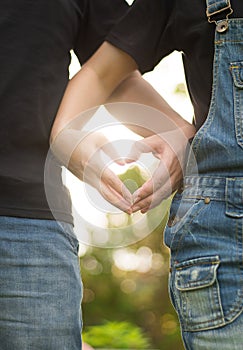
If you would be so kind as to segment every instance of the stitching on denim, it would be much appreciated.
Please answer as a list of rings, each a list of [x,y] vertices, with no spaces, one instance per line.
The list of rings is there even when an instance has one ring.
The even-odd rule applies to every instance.
[[[182,224],[183,225],[179,227],[181,231],[183,227],[183,229],[182,233],[178,241],[176,242],[177,244],[174,254],[174,258],[173,259],[175,260],[180,250],[182,244],[182,240],[184,237],[186,233],[187,232],[185,232],[189,224],[198,216],[200,212],[210,205],[211,204],[206,205],[202,202],[199,201],[197,204],[202,203],[200,204],[204,204],[202,207],[198,208],[196,212],[191,216],[189,221]],[[171,242],[171,246],[170,249],[173,249],[173,243],[175,240],[176,235],[178,234],[178,229],[175,233],[173,238]],[[177,223],[179,224],[184,218],[185,222],[187,219],[187,212],[180,222]],[[188,215],[190,216],[192,213]]]
[[[201,331],[204,329],[210,329],[219,327],[225,324],[225,320],[223,311],[222,307],[222,303],[220,295],[220,289],[217,277],[217,274],[216,277],[211,285],[207,286],[206,287],[206,288],[210,288],[211,292],[211,296],[213,297],[213,303],[218,306],[217,309],[216,316],[213,320],[203,321],[199,321],[195,324],[191,324],[190,319],[191,318],[186,317],[187,313],[185,308],[181,308],[185,315],[182,314],[182,324],[186,324],[185,325],[183,329],[186,331]],[[179,291],[179,294],[184,296],[181,300],[181,304],[185,304],[185,300],[183,303],[183,299],[185,299],[185,294],[189,291],[182,292],[184,291]],[[206,325],[211,323],[213,325],[209,326],[206,326]],[[196,294],[199,291],[195,291]],[[201,325],[205,325],[203,328]]]
[[[215,41],[215,44],[222,45],[220,44],[229,43],[236,44],[243,43],[243,40],[232,40],[223,39]]]
[[[197,322],[198,326],[193,326],[194,330],[189,327],[182,328],[186,331],[189,331],[194,332],[218,328],[231,323],[239,317],[243,310],[242,302],[243,298],[243,291],[242,289],[237,291],[237,296],[233,302],[231,307],[223,313],[224,317],[224,322],[221,323],[217,325],[200,328],[199,329],[200,325],[201,324],[205,322]],[[243,233],[242,228],[238,229],[240,224],[237,220],[236,224],[237,226],[236,230],[237,232],[237,238],[238,256],[240,256],[239,247],[239,242]],[[221,289],[217,279],[216,277],[216,280],[219,286],[219,301],[220,301],[219,305],[222,305],[222,303],[220,295],[220,289]],[[222,320],[221,318],[215,318],[215,322]],[[241,262],[239,260],[239,272],[241,269],[241,265],[240,267]],[[243,278],[241,273],[241,275],[241,286],[242,284],[242,280]]]
[[[243,295],[243,293],[239,293],[239,294],[235,300],[233,307],[230,308],[228,312],[225,312],[225,316],[226,324],[230,324],[231,323],[242,313],[243,309],[242,301]]]
[[[242,89],[240,87],[236,86],[235,81],[234,81],[233,86],[234,105],[235,113],[234,111],[235,129],[235,134],[238,145],[243,148],[243,130],[241,116],[241,99],[243,99],[243,96],[241,96],[243,93]],[[232,73],[232,76],[233,74],[233,69],[231,69]],[[242,88],[243,86],[243,81],[242,83]],[[234,79],[234,77],[234,76],[233,77],[233,81]]]
[[[175,267],[176,270],[183,270],[188,267],[191,267],[197,265],[195,266],[202,265],[216,265],[220,263],[220,260],[214,260],[216,261],[205,262],[207,261],[203,262],[198,262],[195,264],[186,265],[182,267]]]
[[[194,138],[192,144],[192,148],[195,158],[198,154],[199,148],[201,143],[204,136],[207,132],[213,121],[215,117],[215,106],[216,96],[218,88],[218,78],[217,80],[218,74],[219,65],[220,57],[220,50],[216,48],[215,50],[214,57],[213,81],[212,87],[212,91],[210,105],[206,121],[205,122],[199,131]]]
[[[236,299],[233,305],[229,310],[228,312],[225,312],[225,318],[228,319],[228,322],[232,322],[237,316],[237,314],[242,312],[243,308],[243,286],[241,290],[238,290],[238,294]],[[241,239],[242,241],[243,227],[243,225],[241,225],[242,227],[242,228],[239,229],[239,225],[241,224],[238,220],[237,219],[235,228],[236,230],[236,234],[235,234],[237,245],[237,256],[240,257],[240,251],[239,246]],[[241,273],[242,265],[242,261],[239,260],[238,265],[239,273],[240,271]],[[242,272],[240,275],[240,280],[241,280],[240,284],[242,287],[243,283],[243,279]],[[229,318],[230,316],[231,314],[231,318]]]
[[[64,225],[62,230],[65,236],[69,241],[70,245],[71,245],[73,250],[76,255],[78,254],[78,246],[79,244],[77,238],[70,233],[68,232],[68,228]]]

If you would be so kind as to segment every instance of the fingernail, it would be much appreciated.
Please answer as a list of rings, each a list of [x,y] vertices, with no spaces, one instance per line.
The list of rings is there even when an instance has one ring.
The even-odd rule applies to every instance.
[[[139,196],[135,196],[134,198],[133,196],[133,204],[137,203],[140,199],[140,197]]]
[[[124,196],[124,198],[129,206],[132,206],[133,204],[133,198],[128,196]]]
[[[135,212],[141,209],[139,208],[141,207],[134,205],[136,206],[132,206],[133,213],[134,212]]]
[[[116,159],[116,163],[119,165],[126,165],[126,164],[125,160],[121,159],[117,160]]]
[[[126,158],[125,160],[125,164],[130,164],[128,163],[136,162],[132,159]]]
[[[134,192],[133,195],[133,201],[134,203],[138,201],[140,198],[139,191],[138,190]]]

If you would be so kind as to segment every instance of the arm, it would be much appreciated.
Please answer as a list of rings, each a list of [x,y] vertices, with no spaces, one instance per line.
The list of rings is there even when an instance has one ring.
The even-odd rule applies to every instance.
[[[122,51],[115,48],[108,43],[104,43],[100,48],[82,68],[70,81],[65,92],[52,128],[50,139],[51,147],[53,152],[62,162],[66,166],[80,179],[86,181],[97,189],[104,197],[107,200],[122,210],[131,213],[131,206],[132,200],[131,195],[116,175],[111,172],[102,162],[99,150],[106,149],[108,154],[113,159],[117,159],[110,152],[110,147],[106,147],[107,142],[101,135],[83,133],[82,128],[91,116],[88,112],[82,122],[78,119],[79,124],[78,129],[82,131],[65,128],[70,122],[74,121],[82,112],[105,102],[105,101],[120,82],[131,72],[137,68],[133,59]],[[115,74],[109,74],[111,66]]]
[[[127,54],[111,45],[105,42],[81,69],[70,81],[64,95],[54,122],[51,134],[51,143],[61,130],[69,123],[73,120],[82,112],[106,102],[106,101],[113,91],[119,84],[124,79],[137,68],[135,61]],[[84,120],[84,124],[88,121]]]
[[[114,91],[105,103],[124,102],[130,102],[148,106],[156,109],[174,123],[172,124],[184,130],[186,137],[191,138],[195,132],[194,126],[181,117],[146,80],[142,78],[141,74],[137,70],[128,76]],[[133,114],[132,118],[132,122],[136,123],[137,127],[129,125],[131,121],[131,116],[124,113],[124,109],[118,104],[114,104],[110,105],[106,105],[108,109],[112,114],[112,115],[125,124],[127,123],[128,128],[141,136],[146,137],[163,132],[166,129],[162,122],[162,118],[155,120],[148,119],[148,110],[145,109],[144,114],[140,113],[137,117]]]
[[[194,135],[195,131],[194,127],[178,115],[146,81],[142,79],[141,75],[135,71],[137,67],[135,61],[128,55],[124,52],[105,42],[100,48],[73,78],[68,85],[56,117],[51,134],[51,142],[55,141],[59,139],[58,134],[62,136],[61,132],[65,126],[73,120],[83,111],[106,102],[127,101],[146,104],[163,113],[172,124],[177,127],[180,133],[182,132],[186,141]],[[181,168],[175,152],[168,152],[169,149],[173,151],[173,147],[169,146],[167,141],[156,135],[165,131],[171,131],[171,126],[166,130],[166,125],[161,124],[161,118],[154,120],[152,124],[146,112],[145,114],[139,113],[139,115],[133,120],[134,124],[131,128],[139,134],[145,137],[144,143],[146,149],[139,147],[140,153],[148,151],[148,148],[158,155],[161,160],[164,156],[169,167],[174,166],[169,171],[173,176],[173,189],[177,187],[182,174]],[[130,212],[131,199],[128,195],[124,196],[124,190],[113,174],[109,173],[109,177],[114,179],[113,183],[108,182],[108,175],[102,171],[102,166],[96,164],[91,170],[96,173],[93,184],[101,179],[103,186],[103,194],[105,198],[123,210]],[[87,153],[85,154],[84,150],[91,146],[94,150],[100,147],[99,142],[94,142],[95,138],[84,138],[85,144],[77,142],[78,146],[73,153],[70,161],[68,165],[71,170],[81,179],[89,161]],[[134,211],[148,208],[151,200],[153,189],[153,182],[150,181],[148,186],[142,189],[139,193],[138,200],[135,204]],[[119,109],[116,104],[112,104],[108,107],[112,114],[126,124],[130,122],[129,115],[126,119],[126,114],[123,108]],[[156,202],[157,205],[164,197],[164,193],[158,192]],[[132,159],[136,160],[139,156],[139,152],[135,152]],[[122,197],[126,197],[126,203],[118,203],[118,200],[122,201]],[[83,125],[89,120],[82,119]],[[60,146],[65,143],[61,139]],[[156,182],[158,177],[159,172],[157,172]],[[82,129],[82,125],[78,126]]]
[[[179,114],[175,112],[152,86],[143,79],[138,71],[136,71],[137,67],[136,63],[129,55],[108,43],[105,42],[75,76],[69,82],[57,114],[55,120],[51,133],[51,143],[61,130],[69,123],[77,117],[81,112],[105,103],[120,102],[134,102],[153,107],[169,117],[179,128],[184,128],[189,139],[193,136],[195,131],[193,126],[182,118]],[[129,122],[123,112],[114,106],[109,106],[109,110],[120,120],[125,124]],[[152,135],[151,131],[137,128],[136,132],[142,136],[146,137]],[[155,125],[155,132],[158,133],[163,130],[163,126],[159,125]],[[146,125],[147,115],[145,118],[136,121],[141,125]],[[88,120],[83,120],[84,125]]]

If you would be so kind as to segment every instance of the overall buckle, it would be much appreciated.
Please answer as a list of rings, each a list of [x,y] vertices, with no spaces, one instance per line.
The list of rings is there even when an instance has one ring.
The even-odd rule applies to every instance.
[[[233,12],[233,10],[231,6],[230,0],[228,0],[226,6],[225,6],[222,8],[217,8],[213,11],[210,11],[210,7],[207,8],[206,13],[208,18],[208,22],[211,23],[215,23],[217,32],[222,33],[228,30],[228,23],[229,17]],[[223,19],[218,19],[218,17],[221,13],[225,13],[225,18]]]

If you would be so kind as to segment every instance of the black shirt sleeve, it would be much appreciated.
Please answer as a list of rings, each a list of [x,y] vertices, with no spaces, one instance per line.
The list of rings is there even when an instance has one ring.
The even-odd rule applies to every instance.
[[[173,13],[175,12],[175,0],[135,0],[125,16],[114,27],[107,37],[106,40],[115,46],[126,52],[135,59],[141,72],[143,73],[152,70],[162,58],[172,52],[175,48],[173,17]]]
[[[83,0],[81,12],[82,12],[80,27],[74,51],[78,58],[81,64],[88,60],[91,55],[95,52],[105,39],[105,38],[111,29],[122,16],[126,13],[129,8],[129,6],[125,0]]]

